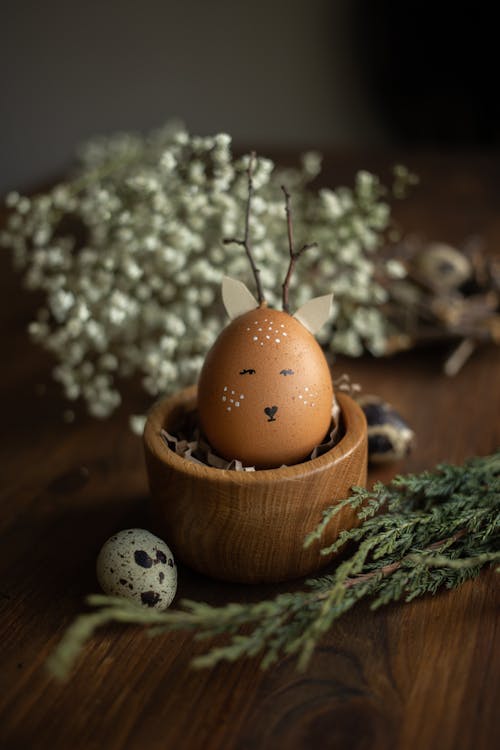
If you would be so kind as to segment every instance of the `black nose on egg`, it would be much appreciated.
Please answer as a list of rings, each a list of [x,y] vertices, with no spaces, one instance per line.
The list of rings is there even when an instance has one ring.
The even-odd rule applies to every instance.
[[[271,407],[266,407],[264,410],[265,414],[269,417],[268,422],[276,421],[275,417],[276,411],[277,413],[278,408],[277,406],[273,406]]]

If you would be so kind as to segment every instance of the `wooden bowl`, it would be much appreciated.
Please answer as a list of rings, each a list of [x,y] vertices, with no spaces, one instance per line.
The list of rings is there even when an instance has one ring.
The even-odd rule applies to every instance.
[[[327,564],[330,558],[319,555],[320,548],[334,541],[341,530],[356,525],[356,517],[351,509],[344,509],[329,523],[321,541],[304,550],[304,538],[320,521],[322,511],[349,494],[352,485],[365,485],[367,468],[367,429],[364,415],[360,407],[346,394],[337,394],[346,433],[336,446],[320,457],[289,467],[251,472],[224,470],[197,464],[179,456],[167,446],[160,434],[162,427],[173,433],[184,422],[185,414],[196,409],[196,385],[157,402],[149,413],[144,434],[145,455],[152,499],[153,516],[156,530],[167,542],[178,559],[195,570],[218,579],[237,582],[279,582],[312,573]]]

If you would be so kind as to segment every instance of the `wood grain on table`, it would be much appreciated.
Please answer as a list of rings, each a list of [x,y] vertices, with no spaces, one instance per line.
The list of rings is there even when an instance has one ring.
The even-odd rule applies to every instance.
[[[306,673],[298,674],[293,658],[285,658],[266,673],[252,660],[203,671],[191,671],[188,661],[206,646],[181,632],[150,639],[138,627],[106,627],[89,642],[68,684],[58,685],[44,671],[44,662],[75,615],[82,610],[84,595],[97,590],[93,564],[100,546],[115,530],[147,524],[147,490],[141,441],[129,432],[127,416],[148,406],[140,392],[131,386],[127,406],[103,423],[80,414],[72,425],[63,420],[66,405],[50,376],[51,358],[29,342],[25,329],[37,305],[37,296],[23,291],[5,250],[0,257],[1,404],[0,573],[0,747],[8,749],[167,748],[235,748],[243,750],[279,748],[423,748],[488,750],[495,746],[500,727],[498,716],[499,650],[496,638],[498,593],[494,572],[488,571],[454,591],[406,604],[392,605],[375,612],[361,605],[338,621],[321,643]],[[442,461],[461,462],[469,456],[490,454],[500,443],[500,354],[492,347],[480,349],[452,381],[440,372],[443,349],[407,353],[388,360],[338,360],[337,373],[347,371],[365,389],[392,401],[418,433],[414,453],[398,464],[371,472],[370,478],[388,479],[397,472],[420,471]],[[431,238],[457,242],[472,234],[481,234],[491,251],[500,247],[500,161],[498,156],[436,156],[421,154],[406,158],[406,163],[421,174],[422,186],[396,213],[403,227]],[[220,603],[269,597],[283,587],[220,584],[183,568],[179,572],[179,596]],[[387,168],[391,158],[349,155],[328,160],[325,181],[334,184],[349,179],[356,167]]]

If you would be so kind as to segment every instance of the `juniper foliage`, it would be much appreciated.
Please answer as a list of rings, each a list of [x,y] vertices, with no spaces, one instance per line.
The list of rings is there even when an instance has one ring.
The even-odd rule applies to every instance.
[[[355,508],[361,526],[341,533],[335,543],[321,550],[326,555],[353,545],[354,551],[344,556],[340,563],[322,576],[308,581],[304,590],[280,594],[273,599],[254,603],[232,603],[219,607],[184,599],[177,610],[162,612],[140,608],[125,599],[98,595],[88,596],[87,603],[98,610],[78,616],[49,660],[50,672],[61,679],[66,678],[85,643],[101,625],[114,622],[149,626],[149,635],[156,635],[177,629],[194,631],[198,640],[224,636],[224,644],[213,647],[193,661],[194,667],[212,667],[222,661],[232,662],[245,657],[259,657],[262,668],[267,668],[283,656],[295,655],[300,669],[305,669],[318,642],[336,620],[361,600],[368,599],[373,610],[393,601],[408,602],[443,588],[452,589],[478,574],[482,567],[500,560],[500,455],[499,451],[491,456],[470,459],[464,466],[441,464],[433,471],[397,477],[388,484],[376,483],[372,489],[354,487],[351,496],[324,512],[322,519],[305,541],[306,547],[320,538],[332,519],[345,505]]]

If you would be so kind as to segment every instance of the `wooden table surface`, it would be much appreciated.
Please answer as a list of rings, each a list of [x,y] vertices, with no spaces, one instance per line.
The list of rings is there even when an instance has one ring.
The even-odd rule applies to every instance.
[[[50,358],[29,342],[25,329],[38,300],[22,289],[5,252],[0,257],[1,401],[0,580],[0,747],[9,749],[166,748],[364,748],[491,749],[499,729],[498,695],[499,655],[496,632],[495,576],[489,571],[453,592],[372,612],[364,605],[343,617],[323,640],[305,674],[298,674],[293,659],[285,658],[264,674],[253,660],[218,667],[209,671],[191,671],[188,661],[203,648],[191,635],[176,633],[150,640],[139,628],[106,627],[92,639],[66,686],[51,680],[43,663],[82,604],[85,594],[98,590],[93,567],[100,545],[117,529],[147,525],[147,492],[141,442],[127,430],[127,414],[146,405],[132,388],[128,405],[104,423],[82,415],[71,425],[63,422],[64,403],[56,385],[50,381]],[[336,372],[347,371],[369,391],[391,400],[409,420],[419,437],[414,453],[400,464],[370,473],[372,478],[431,468],[439,461],[462,462],[466,457],[493,452],[499,444],[500,358],[498,350],[486,348],[478,352],[454,380],[440,374],[443,350],[409,353],[390,360],[339,360]],[[481,234],[492,251],[500,246],[500,162],[498,155],[441,157],[422,154],[407,157],[407,164],[421,173],[422,187],[396,212],[404,227],[435,239],[459,241],[469,234]],[[180,568],[179,596],[218,602],[271,596],[277,587],[247,587],[218,583]],[[332,185],[349,178],[355,166],[386,167],[390,159],[358,155],[330,158],[325,176]]]

